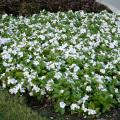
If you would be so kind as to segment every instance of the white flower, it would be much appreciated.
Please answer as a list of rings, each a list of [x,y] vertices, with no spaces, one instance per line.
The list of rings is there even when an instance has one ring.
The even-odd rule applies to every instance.
[[[24,38],[25,36],[26,38],[26,33],[25,32],[22,34]]]
[[[84,16],[84,11],[80,11],[80,15],[83,16]]]
[[[13,78],[14,79],[8,79],[8,84],[16,84],[17,82],[17,80]]]
[[[58,79],[57,80],[61,78],[62,77],[62,73],[58,72],[56,72],[54,76],[54,78]]]
[[[23,88],[21,88],[20,91],[21,93],[25,93],[25,89]]]
[[[3,82],[2,84],[2,88],[6,88],[6,84]]]
[[[111,44],[110,42],[109,47],[113,49],[115,46],[112,42]]]
[[[23,57],[23,52],[18,52],[18,55],[21,57]]]
[[[85,68],[88,68],[89,66],[88,62],[87,64],[86,62],[84,65]]]
[[[34,85],[33,86],[32,91],[35,91],[37,94],[40,90],[40,88],[38,86]]]
[[[91,92],[89,91],[93,91],[92,90],[91,86],[87,86],[86,89],[86,91]]]
[[[39,62],[38,61],[34,61],[33,64],[37,66],[38,64],[39,66]]]
[[[16,94],[18,91],[17,87],[9,89],[9,92],[12,94]]]
[[[116,32],[116,29],[114,27],[112,30],[112,33]]]
[[[43,80],[47,77],[45,76],[43,76],[39,79]]]
[[[3,59],[7,60],[11,59],[11,54],[10,54],[7,52],[5,52],[2,57]]]
[[[85,74],[84,77],[86,78],[90,78],[88,77],[90,76]]]
[[[85,101],[87,101],[89,97],[90,96],[86,95],[82,98],[83,103],[85,103]]]
[[[118,71],[118,75],[120,75],[120,71]]]
[[[80,69],[79,66],[75,65],[77,64],[73,64],[69,67],[71,68],[69,69],[74,68],[74,71],[75,73]]]
[[[43,35],[41,35],[37,36],[43,40],[45,40],[45,36]]]
[[[9,64],[4,61],[3,62],[3,66],[7,67],[11,65]]]
[[[87,110],[89,109],[85,108],[85,104],[83,102],[82,106],[82,110],[85,112],[87,112]]]
[[[2,19],[4,19],[9,15],[5,14],[3,16],[2,14]]]
[[[53,91],[53,88],[51,86],[54,82],[52,79],[50,81],[49,79],[45,87],[47,91]]]
[[[88,111],[88,115],[95,115],[96,113],[96,111],[91,109],[86,110]]]
[[[30,61],[30,59],[27,59],[26,62],[29,63]]]
[[[115,93],[119,93],[118,89],[116,87],[115,92]]]
[[[105,74],[105,69],[100,69],[100,72],[104,74]]]
[[[74,72],[76,72],[80,69],[79,66],[75,66],[74,68]]]
[[[51,84],[46,84],[45,88],[46,88],[47,91],[52,91],[53,90],[51,86]]]
[[[61,109],[62,107],[64,109],[66,105],[62,100],[59,104]]]
[[[86,108],[84,102],[82,105],[82,109],[84,112],[88,112],[88,115],[95,115],[96,113],[96,111],[91,109]]]
[[[102,91],[107,91],[107,89],[101,84],[99,84],[98,89]]]
[[[75,110],[80,108],[80,106],[74,103],[72,104],[71,104],[70,108],[71,106],[71,110]]]
[[[32,96],[33,96],[33,92],[30,92],[29,95]]]
[[[80,29],[80,33],[82,34],[86,33],[86,29],[85,28],[81,28],[83,29]]]
[[[1,38],[0,36],[0,45],[5,44],[11,41],[11,39],[9,38]]]
[[[41,91],[41,95],[45,95],[46,94],[45,90],[42,89]]]
[[[55,64],[50,61],[51,62],[46,62],[46,67],[48,70],[53,69],[55,68]]]
[[[60,90],[61,95],[63,92],[64,94],[64,90]]]
[[[30,76],[29,75],[29,73],[30,72],[27,71],[23,72],[23,75],[26,77]]]
[[[76,73],[75,73],[72,74],[73,79],[76,79],[77,81],[78,77]]]

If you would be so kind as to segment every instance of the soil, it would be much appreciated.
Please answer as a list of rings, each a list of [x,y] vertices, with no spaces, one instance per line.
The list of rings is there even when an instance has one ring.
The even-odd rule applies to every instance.
[[[33,14],[39,13],[39,11],[44,9],[48,11],[54,12],[61,11],[66,11],[71,10],[76,11],[83,10],[87,12],[99,12],[103,10],[107,10],[108,12],[112,12],[108,7],[102,4],[97,2],[94,0],[0,0],[0,13],[4,13],[16,15],[23,15],[25,16]]]
[[[111,110],[97,117],[91,118],[92,117],[86,118],[83,116],[79,114],[73,114],[71,115],[69,111],[67,114],[63,115],[60,114],[55,112],[54,111],[53,107],[51,102],[47,101],[47,98],[44,99],[43,102],[40,102],[36,99],[38,98],[32,97],[31,97],[27,95],[26,100],[28,101],[26,101],[28,106],[32,108],[34,110],[38,112],[38,114],[39,114],[44,117],[45,117],[49,120],[120,120],[120,109],[119,107],[113,108],[111,108]]]

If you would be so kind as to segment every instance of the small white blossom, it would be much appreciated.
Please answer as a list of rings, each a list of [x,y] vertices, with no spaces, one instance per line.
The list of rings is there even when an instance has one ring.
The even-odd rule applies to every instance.
[[[80,108],[81,107],[74,103],[72,104],[71,104],[70,108],[71,106],[71,110],[75,110]]]
[[[18,91],[18,89],[16,87],[14,88],[9,89],[9,92],[12,94],[16,94]]]
[[[56,72],[54,77],[58,80],[59,79],[62,77],[62,73],[58,72]]]
[[[63,92],[64,94],[64,90],[60,90],[61,95]]]
[[[89,96],[87,95],[85,95],[82,99],[83,103],[88,100]]]
[[[10,79],[9,77],[8,82],[8,84],[16,84],[17,82],[17,80],[15,79]]]
[[[118,89],[116,87],[115,92],[115,93],[119,93]]]
[[[59,105],[60,105],[60,108],[64,109],[66,105],[62,100]]]
[[[107,91],[107,89],[101,84],[99,84],[98,89],[102,91]]]
[[[105,74],[105,69],[100,69],[100,72],[104,74]]]
[[[39,39],[40,38],[43,40],[45,40],[45,36],[43,35],[39,35]]]
[[[38,61],[34,61],[33,64],[37,66],[38,64],[39,66],[39,62]]]
[[[95,115],[96,113],[96,111],[91,109],[86,110],[88,111],[88,115]]]
[[[87,86],[86,89],[86,91],[91,92],[89,91],[93,91],[92,90],[91,86]]]
[[[9,38],[1,38],[0,36],[0,45],[5,44],[11,41],[11,39]]]

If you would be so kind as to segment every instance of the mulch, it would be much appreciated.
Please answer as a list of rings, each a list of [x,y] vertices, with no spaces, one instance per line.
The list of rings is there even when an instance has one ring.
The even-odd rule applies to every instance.
[[[54,111],[52,103],[46,98],[44,98],[44,99],[41,103],[39,100],[38,101],[36,97],[31,97],[28,95],[26,95],[26,102],[29,107],[30,107],[35,111],[42,116],[47,118],[49,120],[120,120],[120,107],[116,106],[115,108],[111,108],[111,110],[105,113],[104,113],[97,117],[92,117],[86,118],[82,115],[75,113],[77,114],[70,114],[69,110],[65,115],[62,115]]]
[[[54,12],[61,11],[66,11],[71,10],[76,11],[83,10],[87,12],[99,12],[103,10],[107,10],[108,12],[112,12],[108,7],[100,3],[96,2],[96,0],[0,0],[0,13],[4,13],[16,15],[23,15],[25,16],[33,14],[39,13],[39,11],[44,9],[48,11]]]

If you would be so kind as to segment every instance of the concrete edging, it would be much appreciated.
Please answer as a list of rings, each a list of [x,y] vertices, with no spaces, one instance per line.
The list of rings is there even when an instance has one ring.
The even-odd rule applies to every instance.
[[[113,11],[115,13],[120,13],[120,10],[114,6],[102,0],[96,0],[97,2],[103,4],[109,8],[112,10],[110,11]]]

